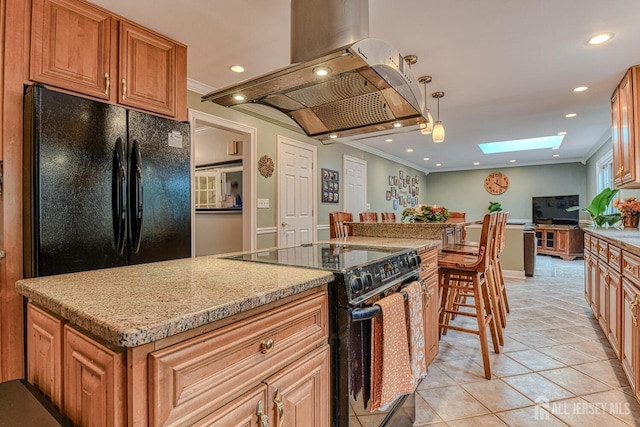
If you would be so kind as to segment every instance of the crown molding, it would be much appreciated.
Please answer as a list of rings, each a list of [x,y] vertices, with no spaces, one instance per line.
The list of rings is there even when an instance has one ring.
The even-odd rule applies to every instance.
[[[187,89],[190,91],[203,95],[207,94],[215,90],[215,88],[213,87],[192,79],[188,78],[187,79]]]

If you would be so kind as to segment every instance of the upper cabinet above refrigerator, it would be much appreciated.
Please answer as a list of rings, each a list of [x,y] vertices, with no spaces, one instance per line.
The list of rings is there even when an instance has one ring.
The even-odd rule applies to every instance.
[[[187,120],[186,95],[186,46],[151,31],[96,6],[75,0],[32,0],[30,71],[30,80],[133,108],[158,114],[182,121]]]

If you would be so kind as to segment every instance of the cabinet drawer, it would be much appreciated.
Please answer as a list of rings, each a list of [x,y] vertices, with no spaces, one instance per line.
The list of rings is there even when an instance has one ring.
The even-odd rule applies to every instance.
[[[287,366],[306,353],[328,341],[328,301],[326,292],[321,292],[191,339],[151,354],[149,360],[149,412],[151,425],[180,425],[191,424],[217,409],[246,390],[258,384],[261,380]],[[272,346],[268,348],[268,341],[272,340]]]
[[[592,238],[590,234],[586,233],[584,235],[584,248],[585,252],[588,251],[590,251],[591,245],[590,247]]]
[[[589,250],[594,254],[598,254],[598,251],[599,239],[592,237],[590,241],[590,245]]]
[[[608,259],[608,244],[606,241],[600,240],[599,239],[597,247],[597,251],[599,258],[605,261],[609,260]]]
[[[622,251],[622,274],[628,279],[637,285],[640,285],[640,257],[625,251]]]
[[[419,255],[421,259],[421,269],[420,276],[424,281],[431,275],[436,273],[438,268],[438,251],[436,248],[432,248],[425,251],[420,252]]]
[[[621,252],[621,248],[608,244],[608,264],[610,268],[620,273],[622,259]]]

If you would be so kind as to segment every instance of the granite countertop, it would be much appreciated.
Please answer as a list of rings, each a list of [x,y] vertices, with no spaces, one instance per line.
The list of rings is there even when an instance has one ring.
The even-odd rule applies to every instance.
[[[415,249],[419,251],[441,246],[441,240],[399,238],[379,237],[349,236],[346,238],[339,238],[328,240],[323,242],[373,246],[406,248]]]
[[[598,237],[602,237],[619,244],[623,248],[640,255],[640,230],[636,229],[628,230],[630,229],[602,228],[584,228],[583,230]]]
[[[348,222],[351,227],[353,236],[372,237],[399,239],[405,239],[420,238],[433,240],[437,239],[441,239],[442,229],[449,228],[463,227],[471,223],[463,222],[426,222],[404,223],[359,222]]]
[[[204,325],[321,285],[333,281],[333,274],[327,271],[220,259],[215,256],[207,256],[83,272],[20,280],[16,284],[17,291],[43,307],[111,344],[121,347],[135,347]]]

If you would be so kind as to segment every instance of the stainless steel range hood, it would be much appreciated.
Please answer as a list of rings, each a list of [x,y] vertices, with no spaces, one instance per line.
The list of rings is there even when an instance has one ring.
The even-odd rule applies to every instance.
[[[420,125],[425,122],[422,112],[422,97],[417,82],[403,58],[394,48],[384,41],[368,37],[368,0],[292,0],[292,31],[291,44],[293,65],[266,75],[207,94],[201,99],[229,107],[250,103],[264,104],[278,109],[293,119],[308,136],[324,140],[336,137],[340,138]],[[319,78],[315,72],[320,69],[328,70],[328,75]]]

